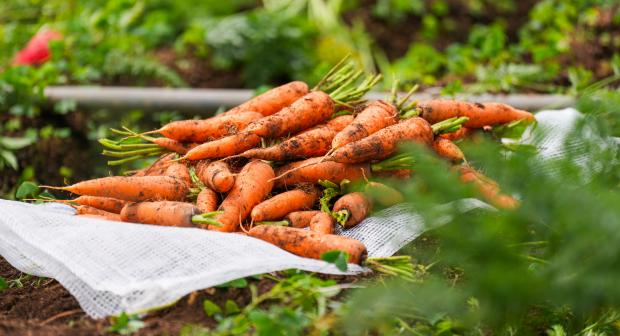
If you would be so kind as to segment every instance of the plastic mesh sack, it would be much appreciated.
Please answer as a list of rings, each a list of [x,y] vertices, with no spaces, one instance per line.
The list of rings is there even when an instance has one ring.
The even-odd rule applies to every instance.
[[[95,318],[127,312],[137,312],[170,303],[193,291],[213,286],[245,276],[294,268],[320,273],[343,274],[332,265],[322,261],[298,257],[269,244],[250,237],[189,228],[180,228],[112,222],[72,216],[72,208],[58,204],[36,205],[0,200],[0,254],[14,266],[25,273],[53,278],[59,281],[77,300],[86,313]],[[424,221],[405,204],[383,210],[351,229],[337,233],[357,239],[366,245],[370,257],[383,257],[392,255],[424,231]],[[562,143],[566,129],[570,129],[578,115],[574,109],[538,113],[539,127],[550,127],[540,155],[551,157],[562,154],[554,152],[556,142]],[[468,199],[447,206],[457,206],[461,211],[491,207],[478,200]],[[368,271],[356,265],[349,265],[346,275]]]

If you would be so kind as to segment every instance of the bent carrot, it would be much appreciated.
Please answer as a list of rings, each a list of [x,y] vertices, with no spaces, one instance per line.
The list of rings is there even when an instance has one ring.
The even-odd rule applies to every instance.
[[[158,201],[154,202],[147,202],[129,203],[121,211],[120,217],[123,221],[128,222],[168,226],[189,227],[193,227],[192,217],[200,213],[200,211],[197,207],[190,203],[167,201]]]
[[[298,99],[308,93],[309,89],[306,83],[299,81],[294,81],[269,90],[262,94],[252,98],[244,103],[223,113],[222,115],[232,115],[243,112],[250,111],[257,112],[265,116],[271,115],[290,105]]]
[[[297,228],[304,228],[309,226],[311,220],[316,214],[321,211],[315,210],[309,210],[307,211],[298,211],[292,212],[287,215],[283,218],[289,222],[289,226]]]
[[[305,210],[310,210],[320,195],[320,191],[314,185],[305,185],[298,187],[300,188],[281,193],[270,198],[255,206],[251,212],[251,218],[253,222],[267,221],[279,219],[294,211]]]
[[[186,159],[192,161],[206,159],[217,159],[235,155],[254,147],[259,144],[261,140],[259,136],[251,133],[247,133],[243,132],[201,144],[188,151],[182,159]]]
[[[192,185],[192,181],[188,167],[184,164],[176,162],[170,165],[166,170],[163,175],[166,176],[174,177],[184,182],[188,187]]]
[[[95,208],[90,206],[84,205],[74,206],[76,210],[76,215],[82,215],[97,216],[107,220],[116,221],[121,221],[121,218],[119,214],[106,211]]]
[[[196,120],[187,120],[175,121],[167,124],[158,130],[153,132],[158,132],[170,140],[174,140],[184,142],[203,142],[208,140],[220,138],[229,135],[234,134],[243,129],[251,122],[262,118],[263,114],[256,112],[246,111],[232,114],[214,116],[208,119]]]
[[[309,224],[310,230],[318,233],[325,234],[333,234],[334,218],[330,214],[323,212],[319,212],[314,216],[313,216]]]
[[[352,181],[359,180],[371,176],[370,164],[348,164],[330,161],[322,161],[322,157],[317,157],[295,162],[280,167],[275,171],[278,178],[275,183],[275,187],[282,187],[289,186],[301,183],[316,183],[320,180],[326,180],[338,184],[345,179]]]
[[[345,195],[338,199],[334,205],[333,210],[334,216],[341,225],[345,228],[350,228],[358,224],[367,217],[371,210],[371,204],[368,198],[362,192],[354,192]]]
[[[221,193],[228,192],[233,186],[235,179],[235,175],[231,172],[228,164],[223,161],[215,161],[210,163],[205,161],[201,161],[196,166],[196,174],[201,181],[212,190]]]
[[[484,198],[495,206],[506,209],[516,209],[519,205],[519,201],[508,195],[502,194],[498,184],[491,179],[467,165],[461,165],[459,170],[461,183],[473,183]]]
[[[125,201],[113,198],[107,197],[89,196],[85,195],[81,196],[69,201],[84,206],[88,206],[105,211],[118,214],[122,208],[127,202]]]
[[[497,103],[473,103],[451,100],[431,100],[420,103],[421,116],[430,123],[436,123],[454,117],[460,117],[464,116],[470,119],[462,125],[465,127],[472,128],[480,128],[484,126],[508,123],[517,120],[525,119],[534,121],[534,117],[532,113],[522,110],[516,109],[505,104]]]
[[[346,127],[336,135],[332,141],[331,147],[335,149],[339,148],[349,143],[359,140],[388,126],[396,124],[398,121],[398,112],[396,107],[392,104],[385,101],[380,100],[371,103],[357,115],[351,124]]]
[[[227,196],[221,204],[219,209],[224,212],[214,217],[222,226],[209,225],[207,229],[229,232],[235,231],[243,220],[249,215],[252,208],[258,204],[270,193],[273,186],[272,180],[274,176],[273,169],[267,163],[260,161],[252,161],[244,166],[237,176],[234,184]]]
[[[174,177],[166,176],[140,176],[136,177],[132,176],[128,177],[113,176],[89,180],[77,183],[69,186],[63,187],[41,186],[43,188],[48,188],[68,191],[80,195],[108,197],[129,201],[164,200],[184,200],[188,191],[187,185],[181,180]]]
[[[252,228],[248,233],[252,237],[260,239],[275,245],[291,253],[307,258],[320,259],[321,255],[334,250],[346,252],[349,256],[348,262],[359,264],[363,262],[367,255],[366,247],[362,243],[357,240],[347,237],[329,234],[322,234],[315,232],[302,229],[281,226],[265,225],[259,225]]]
[[[196,206],[200,211],[202,213],[208,213],[216,211],[218,207],[218,196],[215,191],[208,188],[203,188],[198,195],[196,201]]]
[[[433,142],[432,147],[435,152],[440,156],[445,158],[451,161],[458,162],[464,160],[464,155],[460,148],[450,140],[441,137],[437,137]]]

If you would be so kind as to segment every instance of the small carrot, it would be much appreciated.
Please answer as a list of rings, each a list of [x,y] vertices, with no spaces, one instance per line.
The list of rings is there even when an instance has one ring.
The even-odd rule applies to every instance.
[[[187,194],[188,188],[183,181],[174,177],[166,176],[151,176],[127,177],[113,176],[84,181],[69,186],[63,187],[41,186],[43,188],[55,189],[68,191],[80,195],[108,197],[129,201],[164,200],[184,200]]]
[[[192,161],[206,159],[214,159],[223,158],[238,154],[256,146],[260,143],[261,138],[255,134],[243,132],[201,144],[188,151],[182,158]]]
[[[113,198],[107,197],[89,196],[85,195],[81,196],[69,201],[83,206],[88,206],[105,211],[113,213],[120,213],[122,207],[128,202]]]
[[[252,161],[244,166],[237,176],[234,184],[227,196],[221,204],[219,209],[223,212],[214,217],[222,226],[209,225],[207,229],[229,232],[235,231],[243,220],[249,215],[251,210],[265,198],[270,193],[273,186],[274,171],[267,163],[260,161]]]
[[[282,218],[291,212],[295,211],[312,209],[312,207],[319,197],[320,192],[314,185],[303,185],[296,189],[281,193],[270,198],[255,206],[251,212],[251,219],[255,222],[275,220]]]
[[[276,171],[277,177],[275,187],[282,187],[289,186],[301,183],[316,183],[320,180],[326,180],[338,184],[345,179],[353,181],[362,179],[366,176],[370,176],[371,172],[369,164],[347,164],[330,161],[322,161],[322,157],[317,157],[295,162],[279,167]]]
[[[319,212],[314,216],[313,216],[309,224],[310,230],[318,233],[325,234],[332,234],[334,225],[334,218],[330,214],[323,212]]]
[[[240,156],[271,161],[288,161],[296,159],[305,158],[324,155],[329,151],[332,139],[346,124],[350,123],[354,118],[350,115],[343,115],[333,119],[326,124],[321,125],[301,133],[274,146],[263,148],[256,148],[243,152]]]
[[[217,161],[211,162],[201,161],[196,166],[196,174],[201,181],[212,190],[221,193],[228,192],[232,187],[235,180],[235,176],[231,171],[229,165],[223,161]]]
[[[200,210],[194,205],[189,203],[168,201],[156,201],[154,202],[147,202],[129,203],[121,211],[120,217],[123,221],[128,222],[168,226],[189,227],[193,227],[192,216],[200,214]]]
[[[209,188],[203,188],[198,195],[196,201],[196,206],[200,211],[202,213],[208,213],[216,211],[218,207],[218,196],[215,191],[214,191]]]
[[[333,208],[333,215],[340,224],[345,228],[350,228],[358,224],[367,217],[371,210],[371,204],[367,196],[360,192],[354,192],[345,195],[336,201]]]
[[[459,130],[452,132],[440,134],[439,137],[453,141],[454,141],[465,138],[466,137],[474,132],[474,129],[469,128],[465,127],[461,127]]]
[[[329,234],[323,234],[303,229],[282,226],[264,225],[259,225],[252,228],[248,234],[252,237],[260,239],[275,245],[291,253],[307,258],[320,259],[322,254],[335,250],[344,252],[349,255],[348,261],[351,263],[361,264],[366,258],[367,254],[366,248],[362,243],[357,240],[347,237]]]
[[[508,195],[502,194],[498,184],[494,181],[467,165],[461,165],[459,170],[461,183],[473,183],[484,198],[495,206],[506,209],[516,209],[519,205],[519,201]]]
[[[251,122],[259,119],[263,117],[262,113],[254,112],[249,111],[215,116],[207,119],[197,120],[184,120],[171,122],[159,129],[148,133],[157,132],[169,139],[179,142],[202,142],[237,133],[243,129]]]
[[[168,150],[175,153],[182,154],[182,155],[188,153],[186,152],[197,145],[195,144],[190,144],[184,143],[168,138],[161,137],[159,138],[152,138],[152,142],[160,147]]]
[[[419,104],[422,117],[431,123],[436,123],[454,117],[459,117],[464,116],[470,119],[462,125],[466,128],[480,128],[489,125],[503,124],[522,119],[533,121],[535,117],[530,112],[519,110],[505,104],[497,103],[473,103],[451,100],[429,100]]]
[[[291,212],[283,218],[289,222],[289,226],[297,228],[304,228],[309,226],[311,220],[316,214],[321,211],[315,210],[309,210],[307,211],[299,211]]]
[[[398,121],[398,111],[394,105],[385,101],[380,100],[371,103],[361,112],[357,115],[352,123],[346,127],[335,136],[332,141],[331,147],[335,149],[339,148],[349,143],[359,140],[388,126],[396,124]]]
[[[294,81],[272,89],[271,89],[260,95],[256,96],[242,104],[223,113],[222,115],[232,115],[249,111],[258,112],[264,116],[268,116],[273,114],[290,105],[295,101],[309,92],[308,84],[300,81]]]
[[[84,205],[74,206],[77,215],[88,215],[101,217],[108,220],[115,221],[121,221],[121,218],[119,214],[106,211],[95,208],[90,206]]]
[[[459,162],[464,159],[464,155],[460,148],[450,140],[441,137],[437,137],[433,142],[432,147],[435,152],[440,156],[454,162]]]
[[[188,167],[184,164],[178,162],[174,162],[167,168],[163,175],[163,176],[167,176],[174,177],[182,181],[189,187],[192,185],[192,181]]]

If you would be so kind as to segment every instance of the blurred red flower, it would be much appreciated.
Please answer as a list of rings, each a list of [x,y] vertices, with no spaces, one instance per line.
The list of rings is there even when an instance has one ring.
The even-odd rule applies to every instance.
[[[44,30],[37,33],[28,43],[25,48],[24,48],[18,52],[13,61],[13,65],[33,65],[42,64],[50,58],[51,54],[48,43],[53,40],[60,40],[63,36],[58,32],[51,30]]]

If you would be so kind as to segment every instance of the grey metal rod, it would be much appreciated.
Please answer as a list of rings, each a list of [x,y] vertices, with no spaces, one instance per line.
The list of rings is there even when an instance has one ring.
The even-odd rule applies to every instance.
[[[45,97],[52,103],[62,100],[74,100],[81,109],[104,109],[118,111],[137,109],[152,111],[176,111],[208,116],[221,107],[228,108],[239,105],[252,97],[253,91],[245,89],[191,89],[114,87],[75,86],[50,86],[45,89]],[[491,101],[505,103],[518,108],[535,111],[546,108],[560,108],[573,106],[575,102],[574,97],[562,95],[522,94],[500,95],[459,95],[454,98],[470,101],[481,102],[487,102]],[[414,94],[412,99],[420,101],[438,97],[437,90],[432,89],[420,93]],[[389,94],[382,92],[372,92],[367,95],[370,100],[383,99]]]

